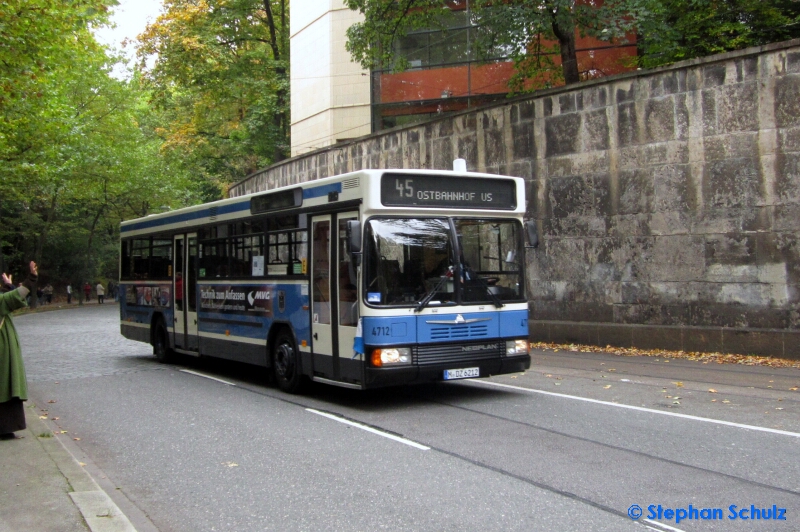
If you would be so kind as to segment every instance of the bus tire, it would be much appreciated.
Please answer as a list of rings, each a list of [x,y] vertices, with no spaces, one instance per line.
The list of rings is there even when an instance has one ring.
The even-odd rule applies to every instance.
[[[277,334],[273,342],[272,355],[272,365],[274,378],[279,388],[285,392],[294,394],[301,392],[304,387],[305,381],[301,368],[300,355],[293,336],[288,329],[282,328]]]
[[[169,346],[169,340],[167,330],[163,320],[157,320],[153,333],[153,352],[159,362],[164,363],[169,363],[173,361],[173,352]]]

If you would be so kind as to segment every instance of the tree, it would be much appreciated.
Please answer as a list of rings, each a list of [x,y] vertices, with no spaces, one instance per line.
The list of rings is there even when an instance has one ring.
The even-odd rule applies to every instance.
[[[165,0],[163,14],[140,35],[138,51],[144,83],[153,93],[152,100],[161,116],[158,132],[165,139],[163,156],[224,189],[229,184],[264,166],[281,160],[288,156],[289,141],[288,22],[286,0]],[[155,59],[152,67],[147,66],[148,57]]]
[[[163,141],[147,125],[153,118],[140,85],[111,78],[110,72],[115,60],[94,39],[90,28],[106,21],[107,10],[116,0],[6,0],[0,7],[0,151],[3,192],[0,196],[0,243],[8,271],[21,271],[24,263],[32,258],[41,264],[40,273],[46,282],[74,281],[116,276],[119,221],[146,214],[165,206],[181,206],[195,202],[199,194],[186,174],[169,167],[159,155]]]
[[[761,0],[661,0],[655,7],[654,15],[643,22],[639,30],[638,49],[640,66],[651,67],[703,56],[800,37],[800,3],[790,0],[776,0],[768,2]]]
[[[502,2],[491,0],[472,0],[469,6],[472,22],[478,29],[475,44],[479,57],[494,56],[499,51],[514,61],[523,86],[525,80],[554,76],[562,78],[567,84],[580,81],[575,42],[577,34],[594,37],[601,40],[623,42],[636,26],[637,22],[649,14],[653,0],[607,0],[603,2],[566,0],[506,0]],[[467,8],[467,0],[346,0],[346,5],[351,9],[360,11],[364,16],[364,21],[349,27],[347,47],[354,59],[369,69],[393,67],[400,70],[407,66],[395,55],[395,45],[398,38],[418,29],[443,28],[443,15],[449,10]],[[544,56],[553,52],[547,41],[557,42],[557,52],[561,60],[559,66]]]

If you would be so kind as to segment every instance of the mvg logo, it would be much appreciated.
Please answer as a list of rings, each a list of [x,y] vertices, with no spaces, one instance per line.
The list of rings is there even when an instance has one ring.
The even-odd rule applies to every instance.
[[[247,299],[248,298],[249,305],[253,306],[256,300],[257,301],[271,300],[271,292],[267,291],[252,291],[248,293]]]

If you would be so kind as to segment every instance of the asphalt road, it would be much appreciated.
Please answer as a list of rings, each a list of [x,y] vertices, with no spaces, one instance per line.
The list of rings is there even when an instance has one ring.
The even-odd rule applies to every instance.
[[[744,367],[652,358],[572,353],[535,353],[533,368],[526,373],[483,380],[363,392],[316,385],[307,395],[288,396],[265,382],[263,371],[252,367],[189,358],[169,367],[156,362],[148,345],[125,340],[118,334],[118,308],[112,304],[15,317],[22,341],[32,400],[49,415],[60,436],[141,531],[362,530],[558,530],[563,531],[686,530],[800,530],[800,391],[800,370]],[[771,519],[750,519],[752,506],[770,510]],[[668,518],[667,509],[688,511],[684,519]],[[634,504],[644,513],[637,521],[627,515]],[[786,509],[778,521],[772,510]]]

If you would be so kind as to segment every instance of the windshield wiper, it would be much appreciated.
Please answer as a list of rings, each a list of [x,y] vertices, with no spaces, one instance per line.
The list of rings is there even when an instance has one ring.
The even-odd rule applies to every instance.
[[[485,279],[481,275],[477,275],[475,276],[480,283],[486,290],[486,292],[490,297],[492,301],[496,308],[502,308],[504,305],[496,294],[490,290],[490,287]]]
[[[446,274],[448,273],[442,275],[440,279],[434,287],[423,299],[419,301],[415,309],[415,312],[419,312],[424,309],[433,298],[438,291],[442,288],[446,281],[454,279]]]

